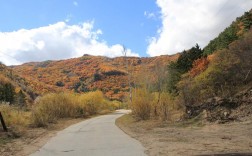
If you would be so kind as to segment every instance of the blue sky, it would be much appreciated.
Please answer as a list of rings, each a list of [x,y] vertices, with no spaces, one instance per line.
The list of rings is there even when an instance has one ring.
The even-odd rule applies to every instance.
[[[60,21],[67,21],[66,24],[73,25],[88,21],[94,21],[94,29],[102,29],[103,34],[99,38],[106,41],[109,45],[118,44],[123,44],[127,47],[130,47],[133,51],[137,52],[142,56],[148,56],[145,52],[148,45],[147,41],[148,37],[154,36],[157,30],[161,25],[161,19],[157,17],[155,18],[148,18],[144,13],[150,12],[158,15],[160,11],[154,0],[81,0],[77,1],[67,0],[24,0],[26,1],[18,0],[9,0],[1,3],[0,8],[0,32],[7,32],[16,31],[20,29],[31,29],[56,23]]]
[[[0,0],[0,61],[8,65],[15,64],[20,64],[25,62],[72,58],[73,57],[78,57],[86,53],[94,55],[102,55],[110,57],[114,57],[122,55],[122,45],[126,46],[127,50],[127,55],[144,57],[147,56],[155,56],[167,54],[173,54],[189,48],[198,43],[203,47],[212,39],[215,37],[236,18],[252,8],[252,1],[250,0],[179,0],[35,0],[10,0],[6,1]]]

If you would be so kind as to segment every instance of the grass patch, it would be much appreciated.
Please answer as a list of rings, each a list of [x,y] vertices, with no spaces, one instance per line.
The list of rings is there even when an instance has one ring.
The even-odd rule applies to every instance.
[[[6,143],[10,142],[11,139],[6,137],[0,137],[0,146],[3,145],[8,144]]]
[[[200,115],[194,118],[186,120],[175,122],[168,122],[157,120],[149,120],[144,122],[142,121],[138,121],[131,115],[133,114],[126,114],[116,120],[116,125],[120,127],[122,126],[127,127],[134,124],[135,123],[142,123],[142,127],[143,126],[148,129],[148,128],[159,127],[159,128],[172,127],[184,128],[189,127],[201,127],[205,126],[205,124],[202,118],[202,115]]]
[[[31,122],[30,123],[31,116],[31,112],[20,108],[21,107],[17,107],[4,104],[0,104],[0,110],[2,114],[6,124],[9,130],[16,134],[17,135],[18,135],[24,132],[29,126]]]
[[[131,116],[133,115],[127,114],[124,115],[120,117],[121,118],[116,119],[116,125],[124,125],[122,126],[130,125],[135,122],[137,121]]]
[[[126,114],[116,119],[115,123],[117,127],[118,127],[127,134],[131,133],[131,129],[133,125],[137,123],[136,119],[134,117],[133,118],[131,114]]]
[[[4,132],[0,131],[0,147],[8,143],[9,143],[14,139],[19,138],[19,135],[17,133],[13,132]]]
[[[178,127],[184,128],[189,127],[201,127],[205,126],[204,120],[203,119],[203,115],[201,114],[191,119],[189,119],[177,122],[172,124],[173,126]]]

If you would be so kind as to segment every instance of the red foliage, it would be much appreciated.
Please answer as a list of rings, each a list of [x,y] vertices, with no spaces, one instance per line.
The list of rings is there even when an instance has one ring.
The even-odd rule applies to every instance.
[[[209,59],[207,58],[202,58],[195,60],[193,63],[193,67],[189,72],[190,76],[193,77],[194,77],[202,72],[207,68],[209,63]]]

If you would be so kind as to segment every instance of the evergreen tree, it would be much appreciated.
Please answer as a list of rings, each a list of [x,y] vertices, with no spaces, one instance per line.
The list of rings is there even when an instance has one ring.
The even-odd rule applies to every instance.
[[[0,84],[0,101],[8,102],[12,103],[14,102],[15,90],[12,84],[11,83],[7,83],[5,84]]]
[[[16,96],[17,104],[18,105],[22,107],[23,106],[24,106],[26,102],[25,101],[25,97],[26,97],[22,90],[20,90]]]
[[[168,73],[167,88],[168,92],[177,94],[177,84],[180,80],[181,79],[181,75],[187,72],[192,68],[193,64],[194,61],[202,57],[203,52],[197,43],[194,48],[193,46],[190,50],[186,51],[183,51],[176,62],[173,62],[169,64],[168,69]]]
[[[191,48],[189,51],[184,51],[179,57],[177,61],[177,65],[176,66],[180,71],[180,72],[184,73],[188,71],[192,68],[193,62],[198,59],[201,58],[203,52],[197,43],[196,46]]]
[[[15,90],[12,84],[8,83],[6,84],[5,85],[5,97],[6,95],[5,100],[8,102],[13,103],[14,101]]]

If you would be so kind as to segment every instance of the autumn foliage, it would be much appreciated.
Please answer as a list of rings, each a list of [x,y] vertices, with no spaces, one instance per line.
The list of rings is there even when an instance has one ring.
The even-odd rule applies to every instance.
[[[167,74],[166,75],[158,74],[158,72],[154,72],[152,77],[156,77],[156,80],[147,82],[146,85],[141,85],[136,91],[135,98],[133,98],[132,107],[133,112],[136,117],[144,120],[151,118],[160,118],[163,120],[170,120],[173,113],[179,109],[184,111],[188,108],[194,108],[196,109],[204,105],[209,99],[220,98],[232,99],[232,97],[239,93],[244,88],[251,88],[252,78],[252,71],[251,67],[252,57],[252,31],[251,27],[252,23],[252,11],[246,13],[241,17],[237,18],[234,22],[214,39],[203,49],[200,48],[198,44],[190,49],[182,52],[177,60],[170,62],[166,70]],[[150,77],[147,72],[143,72],[145,77]],[[209,109],[216,106],[208,105]],[[153,84],[150,82],[155,82],[158,84]],[[158,71],[162,71],[160,67]]]
[[[85,55],[83,57],[57,61],[52,61],[38,62],[28,63],[18,66],[13,67],[14,72],[20,75],[26,79],[29,83],[28,85],[34,90],[41,94],[44,94],[52,92],[68,92],[83,93],[97,90],[101,90],[105,95],[108,98],[112,100],[119,100],[121,101],[127,97],[129,89],[129,82],[128,78],[129,74],[134,78],[139,72],[143,67],[149,69],[150,71],[153,70],[155,62],[159,62],[162,66],[166,66],[170,61],[177,59],[178,55],[168,56],[169,55],[149,58],[127,57],[128,58],[123,57],[111,58],[99,56],[95,56]]]
[[[208,66],[209,62],[209,59],[204,57],[199,59],[198,59],[193,62],[193,66],[191,70],[189,72],[190,76],[193,77],[199,74],[205,70]]]

